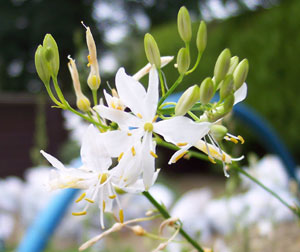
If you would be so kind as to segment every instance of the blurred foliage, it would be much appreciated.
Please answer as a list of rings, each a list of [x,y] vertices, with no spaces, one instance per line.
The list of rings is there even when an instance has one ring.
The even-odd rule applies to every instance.
[[[231,18],[221,22],[216,21],[209,24],[208,31],[208,46],[204,54],[199,67],[195,73],[187,77],[178,90],[179,91],[192,84],[200,84],[205,77],[213,75],[214,64],[219,53],[226,47],[230,48],[233,55],[237,55],[242,59],[248,57],[250,65],[250,71],[247,79],[248,87],[248,96],[245,102],[252,107],[268,120],[273,126],[292,150],[295,155],[299,157],[300,151],[297,145],[300,140],[299,128],[300,108],[298,99],[298,95],[300,91],[298,80],[299,66],[297,55],[300,55],[300,34],[298,30],[300,19],[299,13],[300,9],[300,1],[294,0],[290,0],[270,9],[262,10],[255,12],[248,12],[243,15]],[[151,32],[159,45],[162,55],[176,55],[178,50],[185,45],[179,38],[176,23],[170,23],[163,26],[155,28]],[[171,64],[163,70],[168,77],[169,85],[173,83],[178,75],[177,70]],[[234,133],[246,134],[246,143],[253,143],[258,140],[247,133],[247,129],[240,127]],[[139,62],[137,60],[137,69],[145,64],[145,59],[144,52],[141,50]],[[195,44],[191,47],[194,63],[197,53]],[[194,39],[198,27],[198,23],[193,25]]]
[[[29,1],[21,0],[12,0],[8,1],[0,1],[0,46],[3,50],[0,50],[0,90],[11,91],[24,91],[37,92],[41,89],[42,85],[36,74],[33,60],[35,51],[37,47],[43,40],[45,33],[51,33],[58,43],[61,57],[61,64],[60,75],[63,79],[62,82],[65,82],[64,75],[68,71],[66,66],[67,60],[66,55],[73,54],[80,41],[74,41],[77,32],[81,32],[83,36],[76,36],[84,38],[85,30],[80,26],[80,21],[83,20],[91,26],[95,23],[91,15],[94,0],[81,0],[75,1],[69,0],[65,1],[55,0],[48,1],[44,0],[33,0]],[[98,36],[97,41],[101,42]]]

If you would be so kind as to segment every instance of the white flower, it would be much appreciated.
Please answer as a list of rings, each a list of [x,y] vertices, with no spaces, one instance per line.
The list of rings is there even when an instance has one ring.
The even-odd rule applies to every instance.
[[[116,87],[120,98],[124,105],[130,109],[132,113],[107,107],[103,105],[96,106],[95,109],[102,117],[117,123],[121,130],[125,131],[132,135],[138,142],[142,137],[142,146],[141,153],[143,160],[141,166],[143,173],[143,180],[146,189],[149,189],[152,183],[155,170],[154,160],[157,156],[153,147],[152,132],[158,133],[163,136],[165,140],[182,148],[171,157],[169,163],[174,163],[184,155],[191,146],[192,146],[200,139],[209,132],[209,127],[211,124],[207,122],[197,123],[186,117],[180,116],[171,118],[167,120],[156,122],[157,117],[156,113],[159,96],[158,87],[159,83],[156,68],[152,67],[149,74],[149,82],[147,92],[141,83],[126,74],[123,68],[119,69],[116,76]]]

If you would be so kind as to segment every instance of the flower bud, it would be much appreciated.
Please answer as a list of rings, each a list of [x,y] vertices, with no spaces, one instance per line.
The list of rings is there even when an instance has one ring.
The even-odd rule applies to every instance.
[[[224,138],[228,131],[227,128],[222,125],[212,125],[210,129],[210,132],[214,138],[215,139],[218,141],[222,140]]]
[[[77,97],[76,106],[77,104],[78,109],[79,109],[84,112],[88,112],[89,111],[91,107],[90,104],[91,106],[89,99],[85,96],[82,93],[82,95]]]
[[[182,40],[186,43],[190,42],[192,36],[192,32],[190,16],[188,10],[185,8],[187,7],[182,6],[179,11],[178,14],[177,20],[178,30],[180,36]]]
[[[203,104],[207,104],[212,98],[214,94],[214,84],[211,78],[209,77],[208,77],[201,83],[200,88],[200,102]]]
[[[188,71],[190,64],[190,57],[188,49],[185,48],[181,48],[178,53],[177,58],[177,67],[180,74],[184,74]]]
[[[240,88],[245,81],[246,80],[249,68],[248,60],[246,59],[245,59],[241,61],[236,68],[233,74],[234,80],[234,89],[236,90]]]
[[[135,235],[139,236],[143,236],[146,232],[143,227],[139,225],[136,225],[132,227],[132,231],[133,231]]]
[[[202,54],[206,47],[207,41],[207,30],[206,25],[204,21],[201,21],[197,34],[196,43],[197,48],[199,53]]]
[[[146,56],[150,64],[155,65],[158,70],[161,66],[161,62],[159,49],[155,40],[151,34],[147,33],[144,38],[144,45]]]
[[[55,40],[54,39],[51,34],[46,34],[45,39],[44,37],[43,43],[45,58],[47,62],[50,69],[52,75],[56,77],[58,73],[59,67],[59,56],[58,47]]]
[[[221,101],[225,99],[230,93],[232,93],[234,85],[233,79],[233,75],[232,74],[228,74],[230,75],[227,75],[221,85],[220,90],[220,99]]]
[[[224,101],[223,108],[224,106],[224,113],[226,114],[231,111],[234,104],[234,96],[235,95],[231,94],[229,96],[228,95]]]
[[[179,99],[178,103],[176,104],[175,111],[175,115],[178,116],[182,116],[186,114],[193,106],[199,99],[200,95],[200,89],[198,85],[194,85],[186,90]]]
[[[224,49],[219,56],[216,62],[214,70],[215,83],[217,84],[221,82],[219,81],[222,81],[226,75],[229,69],[230,64],[230,60],[231,54],[229,49]]]
[[[238,56],[233,56],[232,58],[231,56],[230,62],[230,66],[227,74],[233,74],[233,73],[237,66],[239,62],[239,60]]]
[[[44,49],[42,45],[39,45],[36,51],[35,56],[35,65],[38,75],[45,85],[49,85],[50,79],[50,73],[48,68],[47,65],[44,53]]]

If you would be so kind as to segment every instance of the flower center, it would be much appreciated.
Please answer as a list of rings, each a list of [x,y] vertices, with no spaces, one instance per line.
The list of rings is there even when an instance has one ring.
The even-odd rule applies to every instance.
[[[153,124],[149,122],[148,122],[144,124],[144,130],[150,132],[154,131],[153,130]]]

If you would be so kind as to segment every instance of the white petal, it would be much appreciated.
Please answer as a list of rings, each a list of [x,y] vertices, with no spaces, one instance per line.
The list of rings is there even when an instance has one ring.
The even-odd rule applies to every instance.
[[[158,75],[157,71],[155,67],[152,67],[150,71],[149,77],[149,81],[148,86],[146,97],[144,102],[145,102],[144,116],[144,120],[148,121],[152,121],[156,113],[158,100],[159,98],[159,93],[158,89],[159,83]]]
[[[109,94],[107,93],[105,89],[103,91],[106,102],[109,107],[110,107],[111,102],[112,104],[113,97]]]
[[[237,90],[236,90],[234,94],[235,100],[234,104],[236,104],[242,101],[246,98],[247,94],[247,85],[246,83],[242,83],[244,84]]]
[[[186,154],[183,154],[193,145],[187,145],[185,146],[174,153],[170,159],[168,163],[169,164],[175,163],[179,160],[178,157]]]
[[[168,120],[164,120],[153,124],[154,126],[154,132],[155,132],[163,136],[166,141],[175,144],[183,143],[192,145],[199,140],[209,132],[211,123],[205,122],[197,123],[186,117],[178,116]]]
[[[65,166],[57,159],[51,155],[47,153],[42,150],[39,152],[50,162],[52,166],[60,170],[66,169],[65,168]]]
[[[142,122],[140,119],[129,113],[119,110],[107,107],[102,105],[99,105],[94,107],[94,109],[98,112],[100,116],[104,118],[117,123],[122,130],[128,130],[130,126],[131,127],[140,127]]]
[[[136,115],[139,114],[143,115],[144,104],[144,100],[146,96],[146,92],[145,89],[142,84],[141,84],[132,77],[126,74],[124,68],[120,68],[117,73],[116,76],[116,85],[119,96],[121,100],[125,105],[126,106],[130,108],[132,112]]]
[[[87,130],[84,136],[83,137],[83,141],[81,149],[81,155],[82,161],[85,167],[90,170],[93,171],[107,171],[110,166],[112,162],[112,161],[108,152],[100,136],[102,134],[92,125],[90,125]]]

